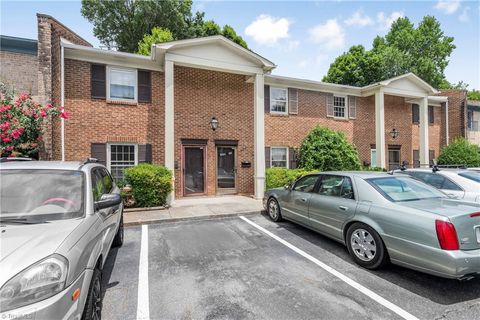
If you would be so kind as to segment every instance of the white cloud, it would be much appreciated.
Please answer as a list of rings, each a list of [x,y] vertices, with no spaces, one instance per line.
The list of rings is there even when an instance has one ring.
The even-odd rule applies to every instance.
[[[301,61],[297,63],[297,65],[298,67],[304,69],[302,68],[306,68],[309,64],[309,61],[307,60],[301,60]]]
[[[461,22],[468,22],[470,19],[469,15],[470,7],[468,6],[464,8],[462,14],[458,17]]]
[[[328,50],[342,49],[345,45],[345,34],[343,29],[336,19],[329,19],[325,24],[321,24],[316,26],[309,30],[311,40],[315,43],[319,44],[323,46]]]
[[[262,14],[255,19],[251,24],[246,27],[245,32],[246,35],[252,37],[254,41],[261,45],[265,45],[270,46],[274,45],[280,40],[289,37],[289,27],[291,23],[287,18],[281,18],[273,17],[269,15]]]
[[[362,27],[372,25],[373,23],[373,19],[363,13],[363,11],[359,10],[355,12],[348,19],[344,20],[344,23],[348,26],[358,26]]]
[[[456,12],[460,6],[460,0],[439,0],[435,6],[436,9],[442,11],[446,14],[452,14]]]
[[[392,23],[398,19],[399,18],[404,17],[404,13],[400,11],[395,11],[388,15],[387,15],[383,12],[379,12],[377,15],[377,24],[378,22],[380,28],[383,29],[389,29]]]

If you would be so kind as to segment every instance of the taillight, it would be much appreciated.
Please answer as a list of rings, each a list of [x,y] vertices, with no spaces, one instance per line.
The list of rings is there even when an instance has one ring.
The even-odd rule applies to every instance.
[[[453,224],[449,222],[438,220],[436,220],[436,228],[437,236],[441,249],[446,250],[459,250],[459,245],[457,235],[455,228]]]
[[[480,212],[478,212],[470,214],[470,217],[480,217]]]

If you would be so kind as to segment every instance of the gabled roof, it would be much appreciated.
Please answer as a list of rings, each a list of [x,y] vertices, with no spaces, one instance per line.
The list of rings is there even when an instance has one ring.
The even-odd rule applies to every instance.
[[[411,72],[392,78],[388,79],[375,83],[362,87],[362,91],[366,91],[379,87],[385,87],[390,85],[394,82],[402,79],[406,79],[414,83],[421,88],[430,94],[434,94],[438,93],[438,91],[422,79],[413,73]]]
[[[228,48],[234,51],[238,54],[247,58],[252,59],[260,63],[262,67],[265,71],[269,71],[275,68],[276,66],[273,62],[250,50],[245,48],[225,37],[220,35],[213,36],[196,38],[191,39],[179,40],[168,42],[160,43],[153,46],[161,51],[165,52],[176,49],[188,47],[192,47],[201,45],[214,44],[219,44]]]

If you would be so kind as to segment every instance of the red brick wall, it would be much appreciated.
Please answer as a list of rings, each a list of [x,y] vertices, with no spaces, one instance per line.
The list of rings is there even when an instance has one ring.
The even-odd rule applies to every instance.
[[[65,107],[72,115],[65,123],[65,146],[66,160],[83,160],[91,156],[91,143],[126,142],[142,144],[152,144],[152,152],[153,162],[157,164],[164,164],[164,100],[164,77],[163,73],[152,71],[152,103],[124,104],[112,103],[105,100],[91,99],[91,87],[90,76],[91,68],[90,63],[87,62],[65,59]],[[56,150],[60,147],[56,144]]]
[[[174,75],[175,133],[175,159],[179,169],[175,170],[176,185],[175,192],[177,197],[181,197],[183,193],[182,186],[182,146],[181,139],[208,139],[208,144],[206,148],[207,182],[207,195],[216,195],[216,153],[215,140],[238,140],[237,155],[237,192],[243,194],[254,194],[254,169],[253,165],[254,153],[253,83],[246,83],[245,76],[239,75],[191,68],[175,66]],[[210,119],[215,116],[219,121],[219,130],[213,131],[210,127]],[[249,161],[253,164],[250,168],[241,168],[240,161]]]
[[[443,96],[447,96],[449,104],[449,136],[450,142],[456,138],[466,136],[466,91],[460,90],[443,90],[437,95]]]
[[[4,51],[0,51],[0,81],[13,87],[18,92],[30,92],[34,98],[38,95],[37,72],[38,64],[38,60],[36,55]]]

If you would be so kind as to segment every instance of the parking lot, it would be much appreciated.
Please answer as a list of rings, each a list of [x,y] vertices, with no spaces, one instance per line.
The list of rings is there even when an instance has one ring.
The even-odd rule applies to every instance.
[[[222,219],[144,225],[126,228],[124,245],[119,249],[113,248],[105,265],[103,279],[105,291],[103,310],[104,319],[363,319],[480,319],[480,279],[462,282],[434,277],[392,265],[380,271],[368,271],[352,263],[346,249],[340,244],[302,227],[289,222],[273,223],[264,215],[253,215],[245,218],[237,217]]]

